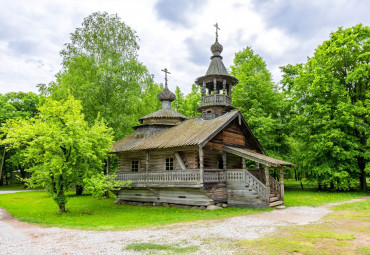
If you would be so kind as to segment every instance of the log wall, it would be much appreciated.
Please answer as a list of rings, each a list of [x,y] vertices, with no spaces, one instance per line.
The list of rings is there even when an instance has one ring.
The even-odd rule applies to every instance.
[[[198,148],[190,147],[186,148],[155,150],[149,150],[149,172],[156,172],[165,171],[165,159],[171,157],[174,159],[174,170],[181,170],[181,166],[177,160],[175,156],[175,152],[178,152],[187,169],[199,169],[198,162]],[[126,152],[118,154],[119,160],[118,168],[118,172],[132,172],[131,165],[133,160],[139,160],[139,172],[146,172],[146,151],[134,151],[132,152]]]

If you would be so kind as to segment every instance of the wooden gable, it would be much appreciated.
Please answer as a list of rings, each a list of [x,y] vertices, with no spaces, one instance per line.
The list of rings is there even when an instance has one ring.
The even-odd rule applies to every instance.
[[[217,152],[223,152],[223,146],[231,146],[235,147],[244,148],[260,153],[265,154],[261,146],[253,134],[241,114],[240,117],[233,120],[220,131],[211,139],[205,144],[204,149]]]

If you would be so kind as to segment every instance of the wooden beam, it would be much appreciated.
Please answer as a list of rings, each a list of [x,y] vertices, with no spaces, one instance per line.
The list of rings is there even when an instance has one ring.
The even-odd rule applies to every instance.
[[[146,173],[146,182],[148,181],[148,177],[149,165],[149,155],[150,157],[149,152],[149,150],[146,150],[146,163],[145,167]]]
[[[269,167],[267,166],[265,166],[265,170],[266,186],[266,198],[267,202],[270,202],[270,189],[269,174]]]
[[[246,169],[246,161],[244,157],[242,157],[242,168],[245,169]]]
[[[227,161],[226,152],[223,152],[222,156],[223,164],[223,170],[225,170],[226,172],[227,167],[227,163],[226,159]]]
[[[200,177],[200,183],[203,183],[204,167],[204,163],[203,159],[204,155],[203,150],[201,146],[199,146],[199,161]]]
[[[180,156],[178,152],[175,152],[175,156],[180,165],[180,166],[182,170],[186,170],[186,167]]]
[[[281,200],[285,201],[284,200],[284,170],[283,165],[280,169],[280,186],[281,190],[280,192]]]

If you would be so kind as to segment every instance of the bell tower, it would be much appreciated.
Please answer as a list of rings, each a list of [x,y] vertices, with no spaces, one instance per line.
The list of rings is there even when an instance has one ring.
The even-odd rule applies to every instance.
[[[214,25],[216,28],[216,39],[215,43],[211,47],[211,51],[213,55],[211,57],[211,62],[207,71],[205,75],[197,78],[195,82],[201,89],[202,100],[201,105],[197,110],[202,113],[202,118],[206,120],[209,119],[213,119],[226,113],[233,109],[235,109],[232,105],[232,99],[231,95],[232,91],[232,86],[235,86],[239,81],[234,77],[229,75],[223,63],[221,54],[224,47],[218,42],[218,30],[220,30],[217,23]]]

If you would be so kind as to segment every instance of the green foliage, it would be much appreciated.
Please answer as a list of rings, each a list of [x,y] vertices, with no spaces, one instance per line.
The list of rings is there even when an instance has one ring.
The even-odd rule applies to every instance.
[[[0,207],[5,209],[12,215],[23,221],[39,224],[46,226],[52,226],[72,228],[102,230],[107,230],[130,229],[139,227],[158,226],[174,223],[201,220],[219,219],[250,214],[272,210],[270,209],[231,208],[227,208],[220,210],[206,210],[184,209],[169,207],[150,207],[142,206],[114,205],[113,199],[96,199],[91,196],[76,196],[72,195],[73,191],[68,193],[68,199],[69,209],[67,213],[55,213],[56,205],[45,192],[31,191],[33,192],[26,192],[0,195]]]
[[[132,243],[134,244],[130,244],[125,247],[126,250],[141,251],[164,251],[169,252],[175,254],[187,253],[191,252],[195,252],[199,250],[199,246],[195,246],[179,247],[179,245],[175,245],[173,244],[169,245],[165,245],[149,243]]]
[[[194,117],[200,115],[200,112],[197,111],[197,108],[200,107],[201,99],[201,94],[200,87],[194,84],[193,83],[191,92],[185,96],[184,95],[181,91],[179,87],[176,87],[175,93],[176,95],[176,99],[172,104],[173,109],[178,112],[188,117]]]
[[[233,105],[241,109],[244,117],[251,128],[254,134],[268,153],[275,156],[283,156],[286,151],[286,139],[284,135],[284,128],[282,115],[283,113],[283,94],[278,91],[277,87],[272,81],[270,72],[266,69],[266,64],[260,56],[254,53],[250,46],[245,49],[237,53],[234,59],[234,64],[231,68],[231,74],[235,76],[239,81],[238,85],[234,87],[233,94]]]
[[[115,130],[115,138],[118,139],[134,131],[130,128],[138,124],[138,119],[156,109],[160,108],[160,103],[156,97],[161,88],[153,82],[153,78],[144,65],[138,61],[137,56],[138,47],[136,33],[116,16],[105,13],[96,12],[85,18],[81,27],[76,29],[71,35],[71,40],[61,52],[63,59],[63,68],[57,75],[57,81],[49,84],[49,86],[39,85],[40,90],[45,94],[51,93],[54,99],[64,99],[70,94],[81,101],[86,119],[91,127],[99,114],[105,118],[108,126]]]
[[[0,129],[6,136],[1,143],[11,149],[20,150],[22,160],[24,165],[28,167],[27,171],[33,174],[26,180],[29,187],[44,187],[51,194],[58,205],[61,211],[64,211],[67,200],[65,193],[71,187],[82,182],[83,177],[95,173],[100,172],[103,166],[103,160],[107,157],[107,153],[110,149],[113,139],[112,131],[106,127],[103,120],[99,118],[95,120],[94,125],[90,128],[81,113],[82,107],[79,101],[70,96],[67,100],[57,101],[50,99],[46,99],[45,103],[39,107],[39,115],[29,119],[11,119]]]
[[[125,182],[120,181],[116,181],[116,174],[109,175],[105,175],[101,173],[97,173],[92,176],[84,178],[84,192],[87,193],[91,193],[94,198],[103,198],[107,192],[121,189],[121,187],[129,187],[129,185],[133,182],[129,181]]]
[[[300,170],[305,171],[311,180],[316,180],[319,184],[328,185],[332,188],[345,190],[355,187],[355,179],[360,179],[361,189],[366,189],[366,174],[369,174],[369,168],[370,104],[370,28],[360,25],[345,29],[340,28],[335,32],[331,34],[330,39],[317,48],[313,57],[308,59],[307,64],[289,65],[281,69],[284,73],[282,83],[289,101],[290,113],[290,126],[292,133],[292,144],[298,144],[293,149],[293,154]]]
[[[3,95],[0,94],[0,126],[8,120],[11,119],[16,119],[20,118],[25,119],[36,116],[38,112],[37,107],[43,100],[43,98],[31,92],[10,92]],[[5,155],[5,163],[2,172],[0,169],[0,179],[2,182],[4,176],[10,175],[13,169],[20,169],[22,177],[24,177],[24,166],[20,164],[21,158],[20,148],[17,150],[8,150]],[[0,150],[0,163],[4,154],[4,146]],[[2,135],[1,130],[0,132],[0,138]]]

